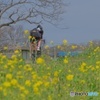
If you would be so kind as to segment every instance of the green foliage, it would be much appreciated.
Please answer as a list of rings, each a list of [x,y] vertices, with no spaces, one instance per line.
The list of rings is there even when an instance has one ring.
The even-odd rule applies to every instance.
[[[100,48],[98,47],[93,47],[95,48],[89,47],[91,48],[88,48],[81,54],[77,56],[72,57],[70,56],[63,57],[56,59],[51,58],[46,55],[42,55],[41,57],[36,60],[36,63],[27,63],[22,59],[20,55],[18,55],[18,51],[15,51],[14,55],[9,60],[5,55],[1,54],[0,55],[0,100],[57,100],[99,100],[100,96]],[[98,96],[77,96],[71,97],[70,94],[71,91],[76,92],[97,92],[99,93]]]

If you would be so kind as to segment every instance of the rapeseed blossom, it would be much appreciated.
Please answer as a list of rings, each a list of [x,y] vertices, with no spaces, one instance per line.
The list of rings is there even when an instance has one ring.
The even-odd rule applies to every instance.
[[[25,85],[30,87],[31,85],[31,81],[30,80],[26,80],[25,83]]]
[[[54,85],[58,83],[59,82],[59,78],[58,77],[54,77],[52,80],[52,84],[54,84]]]
[[[27,37],[30,39],[33,37],[31,36]]]
[[[49,87],[50,83],[51,82],[44,82],[44,86],[47,87]]]
[[[11,86],[11,83],[7,81],[6,80],[3,84],[4,87],[6,88]]]
[[[39,94],[39,91],[38,87],[33,87],[33,90],[35,94]]]
[[[14,53],[17,54],[19,53],[19,50],[15,50]]]
[[[12,79],[11,81],[11,85],[16,86],[18,85],[18,81],[16,79]]]
[[[47,45],[46,44],[44,48],[47,49],[50,47]]]
[[[78,47],[76,45],[72,45],[72,49],[76,49]]]
[[[62,47],[59,45],[56,47],[59,49]]]
[[[70,81],[73,80],[74,75],[70,74],[66,76],[66,79]]]
[[[48,100],[52,100],[52,96],[50,94],[48,97]]]
[[[98,66],[96,66],[96,69],[99,69],[100,67]]]
[[[2,58],[3,60],[7,58],[6,55],[2,55]]]
[[[88,54],[84,56],[84,54],[82,54],[82,58],[81,56],[75,57],[66,56],[65,58],[58,58],[55,62],[52,58],[52,60],[47,59],[49,60],[45,63],[45,60],[42,58],[45,56],[39,57],[39,58],[36,63],[24,62],[24,60],[17,55],[19,50],[17,52],[15,49],[14,56],[10,59],[8,58],[4,55],[0,53],[0,96],[4,99],[9,99],[11,98],[20,100],[21,98],[22,100],[29,99],[37,99],[35,100],[42,99],[40,100],[45,99],[51,100],[55,98],[64,99],[65,99],[71,89],[75,92],[77,92],[77,89],[85,91],[86,87],[88,92],[89,91],[94,89],[96,88],[98,92],[99,90],[99,85],[98,85],[100,81],[99,72],[100,67],[99,52],[98,48],[94,49],[92,47],[92,52],[89,52],[89,55]],[[92,80],[93,77],[96,80]],[[90,88],[87,88],[87,86],[90,86]],[[90,56],[90,59],[87,57]],[[86,59],[81,59],[84,58],[85,58],[86,56]],[[87,73],[82,73],[82,72],[86,72]],[[96,98],[99,100],[99,97]],[[74,76],[75,74],[77,77]],[[75,84],[73,83],[78,82]],[[98,58],[95,57],[99,56],[98,57]],[[40,64],[42,65],[37,65]],[[79,71],[78,69],[79,66]],[[95,85],[96,87],[93,86]],[[21,58],[21,62],[20,60]],[[83,86],[84,84],[84,88]]]
[[[100,65],[100,61],[96,61],[96,65]]]
[[[29,30],[25,30],[24,33],[25,34],[29,34]]]
[[[87,64],[84,62],[83,61],[79,69],[81,72],[86,72],[87,71],[86,66],[87,68]]]
[[[54,72],[54,77],[58,77],[59,72],[57,71]]]
[[[6,78],[8,79],[12,79],[12,74],[6,74]]]
[[[1,87],[0,85],[0,91],[4,90],[3,89],[2,85]]]
[[[93,41],[89,41],[89,46],[93,46]]]
[[[43,64],[44,63],[44,59],[40,57],[36,59],[36,63],[39,64]]]
[[[26,96],[27,95],[29,94],[29,91],[25,89],[23,92]]]
[[[5,45],[4,50],[7,50],[9,48],[6,46]]]
[[[66,58],[64,58],[63,62],[66,64],[68,64],[68,59]]]
[[[17,59],[17,55],[12,55],[11,58],[13,59]]]
[[[63,40],[63,44],[66,45],[67,45],[68,41],[67,40]]]

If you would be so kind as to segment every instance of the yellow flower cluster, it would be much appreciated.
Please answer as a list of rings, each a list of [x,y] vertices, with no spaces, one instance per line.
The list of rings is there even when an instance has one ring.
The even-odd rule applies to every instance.
[[[72,45],[72,49],[76,49],[78,47],[76,45]]]
[[[45,62],[43,58],[40,57],[36,59],[36,63],[39,64],[43,64]]]
[[[66,76],[66,79],[70,81],[73,80],[74,75],[70,74]]]
[[[36,63],[26,62],[23,59],[20,55],[22,55],[21,54],[20,50],[15,50],[11,58],[9,58],[0,52],[0,96],[1,97],[5,100],[7,99],[10,100],[11,98],[15,100],[15,99],[22,100],[36,99],[37,100],[51,100],[59,98],[59,100],[63,100],[68,99],[70,90],[71,89],[74,91],[80,90],[85,91],[87,88],[87,91],[93,90],[97,90],[98,93],[99,91],[99,89],[100,77],[98,73],[100,73],[100,58],[99,47],[96,47],[84,55],[84,52],[83,54],[76,57],[72,57],[68,56],[55,59],[49,59],[50,58],[46,55],[43,55],[40,57],[36,59]],[[67,44],[67,41],[64,41],[64,44]],[[97,96],[97,99],[99,100],[99,96]],[[84,97],[80,98],[83,99],[84,99]],[[63,44],[64,48],[66,45],[64,46]],[[90,58],[87,57],[90,56]],[[48,57],[48,59],[47,61],[47,57]],[[83,86],[84,84],[84,88]]]
[[[67,45],[68,41],[67,40],[63,40],[63,44],[66,45]]]
[[[66,56],[63,61],[65,64],[68,64],[68,58]]]
[[[79,70],[82,72],[86,72],[87,71],[86,67],[86,63],[84,62],[83,62],[80,67]]]
[[[24,33],[25,34],[29,34],[29,30],[25,30]]]

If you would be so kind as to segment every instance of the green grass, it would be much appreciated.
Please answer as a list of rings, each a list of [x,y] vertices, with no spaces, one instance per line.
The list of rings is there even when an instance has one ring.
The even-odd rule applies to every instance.
[[[0,100],[57,100],[100,100],[100,48],[99,48],[96,50],[97,47],[93,48],[89,47],[91,48],[87,48],[83,53],[76,56],[72,57],[69,56],[64,58],[65,57],[54,59],[52,59],[46,55],[42,55],[40,60],[37,60],[37,63],[27,63],[23,60],[18,52],[15,52],[15,58],[14,56],[10,59],[9,59],[2,54],[0,54]],[[76,92],[98,92],[98,96],[77,96],[71,97],[70,94],[71,91]],[[69,78],[69,81],[67,78],[68,75],[73,75],[73,78]],[[68,59],[68,63],[64,63],[64,59]]]

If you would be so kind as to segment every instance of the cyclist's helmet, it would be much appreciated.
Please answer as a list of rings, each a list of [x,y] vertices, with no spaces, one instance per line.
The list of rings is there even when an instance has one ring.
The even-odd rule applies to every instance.
[[[43,29],[41,25],[38,25],[37,28],[38,31],[42,31]]]

